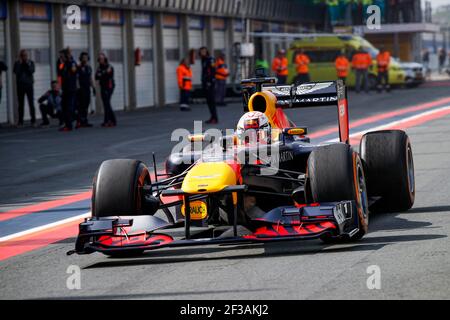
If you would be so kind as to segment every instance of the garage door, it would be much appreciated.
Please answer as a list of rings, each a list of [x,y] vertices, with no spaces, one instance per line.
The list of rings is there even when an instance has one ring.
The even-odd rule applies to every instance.
[[[79,56],[81,52],[86,51],[84,52],[89,52],[88,47],[89,49],[89,25],[83,25],[81,29],[77,30],[78,29],[71,30],[68,28],[63,28],[64,32],[64,47],[70,47],[72,50],[73,57],[78,61]]]
[[[116,85],[114,93],[112,99],[111,103],[114,110],[124,110],[125,103],[124,76],[124,60],[123,39],[123,35],[122,26],[110,26],[102,25],[101,30],[102,45],[102,49],[107,55],[109,59],[110,64],[114,67],[115,73],[115,81]]]
[[[3,72],[1,77],[2,77],[1,81],[3,85],[2,94],[0,105],[0,123],[4,123],[8,121],[7,98],[7,93],[8,91],[6,78],[6,74],[7,73]],[[0,19],[0,61],[5,62],[6,62],[6,53],[5,38],[4,21]]]
[[[81,52],[90,52],[89,48],[91,48],[90,43],[90,17],[89,12],[87,7],[81,7],[81,27],[79,30],[75,29],[72,30],[66,27],[63,28],[64,42],[64,47],[69,47],[72,49],[72,53],[77,62]],[[63,9],[64,15],[64,24],[67,20],[66,12],[70,5],[65,5]]]
[[[178,102],[179,98],[179,91],[177,81],[176,72],[180,59],[179,33],[179,29],[171,28],[163,28],[163,34],[165,54],[166,59],[165,62],[165,88],[166,104],[172,104]]]
[[[243,33],[239,31],[235,31],[234,34],[234,42],[238,42],[241,43],[242,41],[242,39]]]
[[[220,52],[226,53],[225,48],[226,50],[226,32],[223,30],[215,30],[213,31],[214,45],[214,50],[216,54]]]
[[[154,84],[155,86],[154,77],[153,54],[153,29],[149,27],[136,27],[134,31],[135,48],[140,48],[143,55],[141,65],[136,67],[136,88],[137,108],[144,107],[154,106]]]
[[[191,66],[193,74],[193,84],[196,85],[201,84],[201,61],[199,58],[197,53],[199,48],[206,45],[205,44],[204,39],[203,30],[191,30],[193,29],[189,30],[189,45],[191,49],[195,49],[196,53],[195,57],[195,61],[194,65]]]
[[[51,80],[50,51],[50,24],[46,22],[26,21],[21,21],[20,26],[20,37],[23,48],[29,50],[31,59],[34,60],[36,70],[34,76],[35,82],[34,84],[36,116],[40,116],[38,109],[37,99],[49,89]],[[30,119],[27,101],[25,107],[25,120]]]
[[[243,42],[242,37],[243,36],[244,24],[242,20],[241,19],[237,19],[235,20],[234,21],[234,42]]]

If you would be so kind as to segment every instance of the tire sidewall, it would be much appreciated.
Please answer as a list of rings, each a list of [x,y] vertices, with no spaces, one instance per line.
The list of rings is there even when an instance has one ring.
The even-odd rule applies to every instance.
[[[148,169],[145,164],[138,160],[118,159],[103,162],[96,174],[93,181],[92,215],[96,217],[100,217],[136,215],[140,215],[144,214],[142,204],[143,202],[142,187],[147,184],[151,183],[150,175]]]

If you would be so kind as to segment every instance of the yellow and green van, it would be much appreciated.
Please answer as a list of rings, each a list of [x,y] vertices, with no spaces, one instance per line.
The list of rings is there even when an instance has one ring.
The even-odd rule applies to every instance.
[[[370,86],[374,87],[376,83],[377,70],[376,65],[376,56],[379,51],[369,42],[361,37],[352,35],[308,35],[292,42],[287,54],[289,65],[289,80],[291,84],[296,76],[296,67],[294,63],[296,52],[302,48],[309,57],[311,61],[309,69],[311,81],[325,81],[336,80],[337,76],[334,61],[343,49],[350,62],[354,53],[362,46],[372,57],[373,61],[372,65],[369,69],[369,78]],[[389,70],[389,81],[391,85],[403,85],[405,82],[405,73],[395,59],[391,59]],[[350,68],[347,80],[347,85],[351,87],[355,86],[355,74]]]

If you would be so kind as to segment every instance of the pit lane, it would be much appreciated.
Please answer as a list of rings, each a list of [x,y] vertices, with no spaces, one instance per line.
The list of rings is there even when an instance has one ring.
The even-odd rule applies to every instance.
[[[73,237],[0,261],[0,298],[95,298],[194,299],[199,298],[218,299],[271,298],[277,299],[332,298],[448,298],[450,294],[449,216],[450,152],[450,117],[446,115],[407,129],[412,141],[415,160],[417,193],[414,208],[405,214],[382,214],[371,217],[370,232],[360,243],[326,246],[317,241],[229,247],[209,247],[174,249],[150,252],[138,259],[110,259],[100,255],[66,257],[65,252],[73,248]],[[192,128],[192,120],[206,118],[206,107],[198,107],[181,119],[177,109],[123,114],[121,124],[116,130],[105,131],[99,128],[62,135],[52,129],[15,131],[8,129],[0,129],[0,154],[2,166],[0,189],[0,199],[4,212],[22,206],[27,202],[44,201],[87,190],[92,176],[101,160],[116,157],[136,157],[150,163],[151,151],[156,152],[160,163],[170,151],[170,128]],[[429,87],[398,91],[388,94],[350,95],[350,114],[352,121],[364,119],[397,110],[450,97],[448,87]],[[88,199],[68,205],[30,214],[0,222],[0,230],[6,234],[39,224],[69,217],[77,210],[89,210]],[[326,107],[313,109],[287,111],[298,125],[307,125],[313,134],[336,124],[336,111]],[[223,128],[233,128],[241,113],[238,104],[219,109]],[[367,268],[372,265],[380,266],[382,286],[381,290],[369,290],[366,285]],[[69,265],[81,266],[81,290],[68,290],[66,286],[68,275],[66,271]],[[352,133],[411,116],[416,113],[404,113],[387,119],[383,119],[352,129]],[[321,139],[335,138],[334,134],[326,134]],[[443,101],[434,108],[450,105]]]

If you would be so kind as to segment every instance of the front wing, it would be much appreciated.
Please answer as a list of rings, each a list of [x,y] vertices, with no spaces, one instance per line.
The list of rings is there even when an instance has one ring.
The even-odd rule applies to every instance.
[[[86,254],[96,252],[111,254],[130,251],[144,251],[170,247],[182,247],[187,246],[253,243],[315,239],[327,235],[335,237],[348,236],[358,231],[358,222],[355,203],[351,201],[306,205],[294,207],[280,207],[269,212],[263,217],[252,221],[252,230],[245,234],[238,236],[223,236],[186,239],[182,237],[178,239],[164,232],[171,225],[161,219],[151,216],[145,216],[125,218],[91,218],[80,224],[75,250],[67,253]]]

